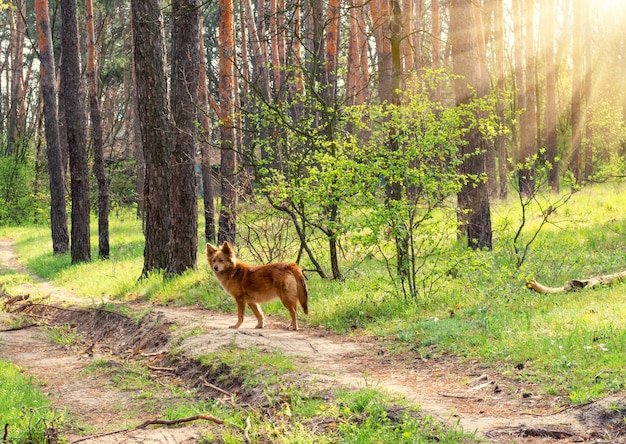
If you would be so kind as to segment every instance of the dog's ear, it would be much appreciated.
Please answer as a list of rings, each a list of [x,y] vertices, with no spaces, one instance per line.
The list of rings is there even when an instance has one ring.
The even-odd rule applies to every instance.
[[[206,246],[206,251],[207,259],[209,260],[218,250],[218,249],[209,243],[207,243]]]
[[[234,253],[234,251],[227,240],[222,244],[221,249],[221,251],[225,254],[229,255]]]

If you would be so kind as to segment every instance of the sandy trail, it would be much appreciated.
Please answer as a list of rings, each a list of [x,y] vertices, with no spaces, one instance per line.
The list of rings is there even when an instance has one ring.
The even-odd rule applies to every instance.
[[[385,349],[384,344],[368,338],[350,338],[306,327],[297,332],[285,331],[285,321],[269,317],[266,329],[254,329],[255,321],[250,315],[239,330],[228,329],[236,317],[235,313],[227,315],[189,307],[153,306],[153,310],[177,325],[177,335],[191,330],[203,332],[186,337],[176,348],[187,356],[195,357],[233,343],[241,347],[255,346],[264,350],[275,350],[304,359],[312,381],[318,384],[376,387],[420,406],[423,412],[449,424],[459,424],[466,432],[475,432],[489,442],[504,443],[600,442],[604,425],[595,421],[595,411],[624,398],[607,398],[592,406],[555,413],[554,401],[535,395],[534,387],[500,375],[476,362],[465,362],[449,356],[425,360],[415,356],[393,356]],[[104,385],[97,377],[86,376],[83,369],[92,359],[51,344],[39,328],[0,333],[0,357],[12,361],[44,384],[56,406],[69,408],[88,428],[100,431],[109,429],[113,423],[119,428],[119,418],[129,400],[127,395]],[[145,430],[91,440],[96,443],[127,442],[181,443],[194,441],[202,429],[201,425],[170,429]],[[48,295],[52,303],[87,305],[84,299],[35,277],[25,292]],[[0,242],[0,266],[21,273],[27,273],[26,268],[20,265],[11,241],[3,238]],[[542,432],[550,436],[520,436],[524,430]],[[78,439],[78,434],[69,439]]]

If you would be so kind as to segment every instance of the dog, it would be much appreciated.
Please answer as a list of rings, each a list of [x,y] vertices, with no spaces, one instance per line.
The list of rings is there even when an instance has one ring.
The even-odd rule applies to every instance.
[[[234,298],[237,306],[238,316],[237,323],[229,328],[238,329],[243,322],[246,303],[257,318],[256,328],[265,328],[264,316],[259,304],[279,298],[289,312],[292,320],[288,330],[298,330],[297,310],[299,305],[306,315],[308,312],[308,292],[304,276],[298,265],[294,263],[276,263],[258,266],[251,266],[237,259],[234,249],[225,241],[219,249],[207,242],[206,247],[207,261],[224,290]]]

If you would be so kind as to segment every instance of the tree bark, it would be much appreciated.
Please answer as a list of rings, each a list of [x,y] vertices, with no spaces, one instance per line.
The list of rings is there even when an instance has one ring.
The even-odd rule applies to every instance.
[[[72,264],[91,260],[90,235],[90,214],[88,168],[86,148],[84,100],[81,96],[83,89],[81,83],[80,72],[79,43],[77,13],[77,5],[75,0],[61,0],[62,30],[61,42],[63,55],[62,70],[62,86],[64,90],[66,121],[66,131],[69,150],[72,207],[71,214],[71,248]]]
[[[583,0],[573,0],[573,17],[574,23],[572,29],[573,49],[572,64],[571,120],[572,129],[571,140],[571,154],[570,167],[577,182],[580,183],[582,176],[582,167],[581,163],[582,153],[582,130],[583,126],[582,109],[583,83],[584,72],[583,39],[582,34],[583,12],[582,8]]]
[[[171,245],[171,210],[172,178],[170,169],[171,157],[171,123],[169,119],[169,107],[167,97],[167,88],[165,72],[165,51],[160,0],[131,0],[135,64],[135,69],[138,103],[138,116],[140,120],[142,143],[145,162],[144,203],[145,218],[144,223],[144,233],[145,237],[143,277],[152,271],[167,269]]]
[[[55,69],[49,13],[48,0],[36,0],[34,5],[36,13],[40,63],[40,72],[43,101],[48,164],[51,201],[50,213],[53,251],[55,253],[66,253],[69,249],[69,235],[68,231],[64,181],[60,144],[56,88],[55,83]]]
[[[366,26],[364,18],[366,4],[358,0],[351,0],[351,6],[349,9],[349,34],[348,51],[346,75],[346,105],[360,105],[365,104],[369,97],[369,77],[367,59],[367,47]]]
[[[200,4],[199,0],[173,0],[172,5],[172,45],[171,94],[172,112],[175,125],[172,173],[173,177],[172,200],[172,246],[167,271],[172,274],[180,274],[189,269],[194,269],[196,265],[198,245],[198,212],[195,168],[196,140],[196,128],[199,80],[198,76],[200,53],[199,49],[200,31],[199,26]]]
[[[219,217],[218,242],[222,243],[226,241],[234,244],[236,239],[237,182],[236,172],[237,166],[237,160],[235,150],[235,144],[236,138],[234,125],[235,79],[234,61],[235,53],[233,0],[219,0],[219,92],[221,108],[220,124],[221,142],[221,206]]]
[[[485,170],[485,150],[484,141],[477,127],[473,126],[467,132],[465,137],[467,144],[461,147],[460,154],[464,159],[459,171],[462,176],[470,179],[464,181],[462,188],[457,197],[460,232],[467,236],[468,244],[471,248],[492,248],[492,237],[488,191],[486,183],[482,180]],[[471,0],[450,0],[450,26],[452,55],[455,74],[462,76],[455,80],[455,89],[456,101],[458,105],[471,102],[472,94],[467,85],[473,86],[479,97],[487,93],[488,85],[484,85],[484,78],[481,74],[480,67],[476,62],[478,56],[477,47],[477,32],[481,32],[480,28],[475,26],[471,8],[473,7]]]
[[[491,0],[494,5],[495,41],[496,45],[497,87],[499,95],[498,94],[497,112],[501,123],[504,124],[505,120],[505,100],[503,95],[505,92],[505,55],[504,32],[504,19],[503,2],[500,0]],[[501,130],[496,139],[496,148],[498,160],[499,192],[500,199],[506,199],[508,194],[508,184],[507,169],[508,159],[506,147],[506,139],[505,135]]]
[[[583,16],[583,37],[584,43],[583,54],[585,71],[584,78],[585,128],[585,151],[584,174],[585,180],[590,180],[594,174],[593,161],[593,94],[592,71],[593,62],[591,25],[589,2],[585,2],[583,6],[584,7]]]
[[[13,51],[12,73],[10,103],[9,112],[7,118],[7,137],[6,156],[13,155],[16,144],[21,135],[19,130],[20,126],[19,117],[23,113],[19,110],[24,107],[24,88],[23,84],[24,46],[26,31],[25,19],[26,15],[26,0],[16,0],[15,28],[12,29],[11,36]]]
[[[556,67],[554,61],[554,25],[555,15],[554,2],[551,0],[542,0],[541,28],[543,36],[543,56],[545,68],[546,94],[546,109],[545,113],[546,141],[546,153],[548,161],[552,167],[548,173],[548,184],[553,193],[559,193],[559,166],[557,162],[558,153],[557,130],[556,76]]]
[[[90,113],[92,125],[93,139],[94,161],[93,169],[98,185],[98,214],[99,258],[109,258],[110,249],[109,242],[109,195],[108,184],[104,161],[102,121],[98,97],[97,64],[93,10],[92,0],[85,0],[85,6],[88,56],[87,73],[89,96]]]
[[[214,199],[212,181],[212,165],[211,146],[210,142],[211,138],[211,124],[208,113],[209,99],[208,84],[203,34],[202,15],[198,16],[200,32],[199,39],[199,76],[198,80],[199,84],[198,93],[200,132],[199,136],[200,152],[200,161],[202,182],[205,224],[205,241],[215,243],[217,239],[217,235],[215,225],[215,214]]]

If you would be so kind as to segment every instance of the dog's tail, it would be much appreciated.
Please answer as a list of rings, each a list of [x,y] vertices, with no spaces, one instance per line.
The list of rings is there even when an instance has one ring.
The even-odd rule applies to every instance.
[[[301,271],[297,270],[300,272],[296,274],[297,287],[298,299],[301,306],[305,314],[308,314],[308,291],[305,278]]]

